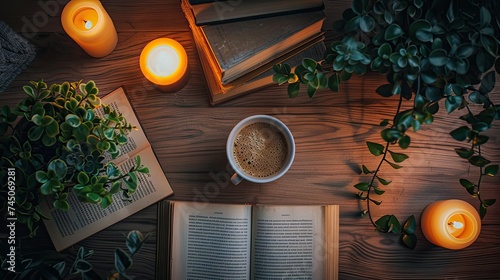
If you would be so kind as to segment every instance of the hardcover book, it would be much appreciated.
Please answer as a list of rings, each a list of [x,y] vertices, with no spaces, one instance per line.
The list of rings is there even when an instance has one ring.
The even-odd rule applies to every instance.
[[[306,1],[302,0],[251,0],[229,1],[208,1],[204,0],[200,1],[192,1],[188,1],[191,5],[195,19],[197,25],[214,24],[237,20],[280,15],[290,13],[302,13],[308,11],[323,9],[323,0],[310,0]]]

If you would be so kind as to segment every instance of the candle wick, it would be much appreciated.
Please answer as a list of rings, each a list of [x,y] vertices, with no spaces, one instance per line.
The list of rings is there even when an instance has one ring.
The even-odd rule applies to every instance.
[[[86,29],[91,29],[92,27],[92,22],[89,20],[82,20],[84,21],[84,25]]]
[[[463,228],[464,224],[460,222],[453,221],[447,224],[450,225],[455,228],[458,229],[459,229]]]

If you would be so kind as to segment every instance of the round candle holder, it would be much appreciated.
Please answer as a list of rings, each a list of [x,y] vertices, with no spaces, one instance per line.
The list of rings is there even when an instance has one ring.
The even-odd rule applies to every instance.
[[[101,58],[111,53],[116,47],[118,40],[117,32],[109,15],[104,8],[99,0],[71,0],[64,8],[61,15],[61,23],[66,33],[89,55],[96,58]]]
[[[170,38],[158,38],[148,43],[143,49],[140,55],[140,68],[143,75],[161,91],[166,92],[175,92],[184,87],[187,82],[189,74],[188,60],[186,51],[180,43]]]
[[[453,199],[449,200],[437,201],[429,204],[424,210],[421,217],[421,225],[422,231],[427,240],[438,246],[449,249],[462,249],[468,247],[478,238],[481,228],[481,220],[477,211],[472,205],[462,200]]]

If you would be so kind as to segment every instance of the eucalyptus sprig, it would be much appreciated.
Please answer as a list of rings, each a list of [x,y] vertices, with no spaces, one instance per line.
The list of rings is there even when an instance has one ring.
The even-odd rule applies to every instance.
[[[500,106],[492,103],[490,95],[495,86],[495,74],[500,72],[500,1],[402,0],[353,0],[351,7],[343,12],[342,19],[335,22],[333,27],[342,39],[334,42],[328,47],[321,62],[305,57],[301,64],[293,68],[286,64],[274,65],[274,83],[288,84],[287,92],[290,97],[295,97],[299,94],[301,86],[305,85],[308,96],[313,97],[319,90],[327,88],[336,93],[342,83],[349,80],[354,74],[362,75],[371,70],[385,75],[387,83],[380,85],[375,91],[382,97],[400,96],[398,106],[391,121],[385,121],[381,136],[387,145],[367,143],[370,152],[375,155],[383,155],[380,164],[385,162],[395,168],[398,164],[387,161],[387,154],[392,155],[392,145],[397,144],[404,149],[410,146],[411,140],[407,130],[419,131],[422,125],[431,124],[443,103],[448,114],[458,110],[467,110],[466,114],[459,118],[468,124],[452,130],[451,135],[456,140],[469,142],[469,147],[456,148],[457,154],[479,169],[479,178],[476,184],[462,177],[459,182],[471,194],[479,198],[481,218],[486,214],[486,208],[494,203],[495,199],[484,199],[479,190],[484,177],[497,175],[498,165],[486,159],[480,148],[490,139],[484,134],[500,116]],[[358,183],[355,187],[361,191],[360,198],[370,203],[381,204],[370,196],[371,191],[380,193],[375,183],[383,185],[389,181],[378,179],[380,165],[373,171],[363,166],[364,173],[373,175],[370,183]],[[385,232],[398,232],[398,222],[394,215],[386,215],[374,223],[367,207],[361,214],[368,214],[373,225],[379,230]],[[409,231],[399,231],[408,236],[404,242],[412,248],[412,224]],[[409,109],[401,110],[402,103],[407,100],[411,103]],[[481,105],[482,110],[478,112],[474,104]]]

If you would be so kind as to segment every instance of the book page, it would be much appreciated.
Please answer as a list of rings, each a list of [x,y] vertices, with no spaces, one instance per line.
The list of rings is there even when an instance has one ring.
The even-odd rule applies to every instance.
[[[326,279],[326,271],[325,264],[326,258],[324,216],[324,206],[287,206],[255,205],[253,213],[253,230],[252,279]]]
[[[172,202],[174,205],[173,209],[172,242],[171,279],[179,280],[188,279],[196,280],[215,279],[250,279],[251,205],[210,204],[201,206],[190,202]]]
[[[148,141],[122,88],[119,88],[101,100],[106,104],[113,104],[118,107],[130,123],[136,125],[138,129],[128,134],[131,144],[122,151],[128,151],[114,161],[117,166],[123,173],[127,173],[136,162],[136,155],[140,156],[142,165],[147,166],[150,174],[137,173],[139,185],[130,200],[123,200],[121,192],[114,195],[112,204],[108,207],[103,209],[99,205],[80,202],[71,189],[69,193],[68,201],[70,205],[70,210],[65,212],[54,208],[49,198],[41,203],[42,212],[50,218],[44,222],[56,250],[60,251],[133,214],[147,207],[172,194],[173,192],[163,171]]]

